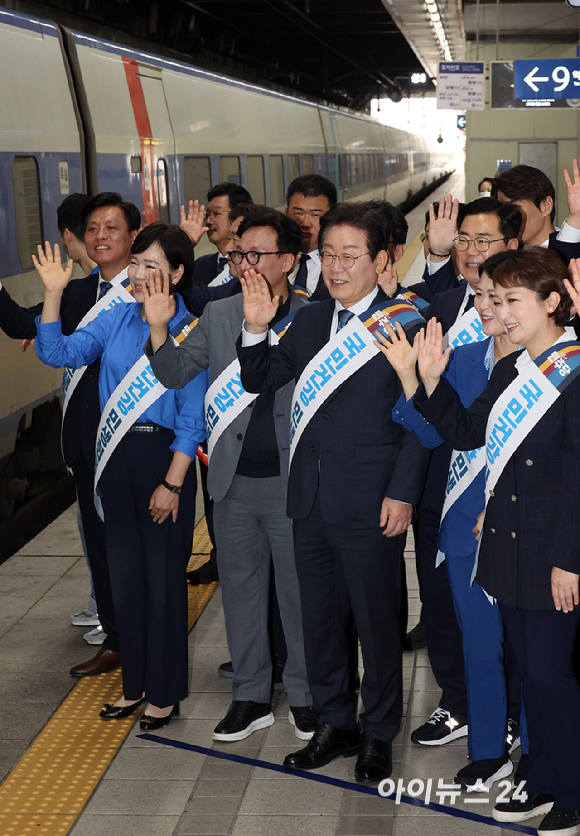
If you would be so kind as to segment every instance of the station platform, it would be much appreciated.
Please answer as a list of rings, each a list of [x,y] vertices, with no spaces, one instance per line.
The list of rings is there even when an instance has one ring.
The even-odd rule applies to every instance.
[[[88,573],[76,525],[76,506],[72,507],[0,567],[0,836],[291,836],[483,836],[503,832],[536,833],[534,825],[498,825],[490,816],[498,794],[511,795],[510,781],[501,782],[488,793],[468,793],[453,789],[453,777],[467,762],[466,738],[436,748],[413,745],[409,736],[437,707],[440,693],[430,669],[426,648],[404,653],[404,720],[393,746],[392,792],[388,798],[354,780],[354,759],[339,759],[315,772],[294,774],[281,767],[284,756],[302,746],[288,720],[288,700],[284,691],[273,692],[274,725],[234,744],[213,743],[212,730],[230,706],[231,682],[217,675],[218,666],[229,659],[219,585],[190,587],[190,695],[181,703],[181,715],[153,735],[140,732],[137,717],[103,723],[97,716],[103,704],[121,696],[121,671],[75,681],[67,671],[96,652],[81,640],[85,629],[70,625],[70,614],[84,607],[89,593]],[[424,264],[418,236],[424,222],[424,205],[410,213],[409,257],[403,267],[407,284],[419,280]],[[410,629],[419,620],[420,604],[412,536],[409,532],[406,553]],[[210,553],[207,531],[199,506],[190,569],[202,564]],[[461,197],[462,176],[456,175],[447,186]],[[516,764],[520,749],[511,756]]]

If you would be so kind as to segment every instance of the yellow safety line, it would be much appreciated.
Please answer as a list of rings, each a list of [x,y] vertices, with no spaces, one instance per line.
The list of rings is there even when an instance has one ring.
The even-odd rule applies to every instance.
[[[98,713],[104,702],[113,702],[122,694],[121,673],[119,669],[105,674],[80,679],[31,746],[0,787],[0,836],[67,836],[138,717],[108,722],[99,719]],[[194,587],[188,584],[189,613],[188,626],[189,631],[198,619],[217,585],[213,583]],[[204,517],[195,529],[191,559],[187,569],[194,569],[206,562],[211,546]]]
[[[402,281],[419,253],[422,249],[423,245],[420,240],[420,233],[418,233],[412,241],[406,248],[405,252],[401,259],[396,264],[399,280]]]

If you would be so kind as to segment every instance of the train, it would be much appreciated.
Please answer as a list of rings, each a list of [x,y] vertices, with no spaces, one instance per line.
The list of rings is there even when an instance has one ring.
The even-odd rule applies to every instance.
[[[27,307],[42,300],[42,285],[30,257],[43,240],[58,241],[56,208],[69,193],[116,191],[141,208],[144,225],[156,220],[179,223],[179,206],[196,197],[203,201],[210,187],[225,180],[244,185],[256,201],[283,210],[287,185],[299,174],[322,173],[336,184],[341,200],[385,199],[404,208],[436,186],[454,170],[454,159],[425,138],[388,126],[356,112],[332,107],[193,66],[177,58],[164,57],[75,31],[51,21],[0,8],[0,83],[2,110],[0,125],[0,282],[18,303]],[[41,365],[31,348],[20,354],[18,343],[0,333],[0,522],[11,519],[16,501],[25,494],[36,472],[50,475],[59,467],[58,420],[61,372]],[[213,250],[209,243],[200,242],[196,255]]]

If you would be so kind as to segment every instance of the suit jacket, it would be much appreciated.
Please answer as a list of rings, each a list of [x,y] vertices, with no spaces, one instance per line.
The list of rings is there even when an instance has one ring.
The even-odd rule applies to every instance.
[[[237,358],[236,343],[241,331],[244,319],[242,294],[208,304],[197,325],[177,349],[170,339],[152,356],[150,340],[145,347],[145,352],[150,357],[153,370],[159,380],[168,388],[181,388],[199,372],[209,367],[210,384]],[[217,503],[225,498],[235,475],[243,445],[244,436],[252,414],[253,402],[230,425],[220,438],[212,455],[208,471],[208,491]],[[274,405],[274,422],[280,460],[280,472],[285,475],[288,471],[290,414],[293,386],[286,385],[277,392]],[[290,303],[290,312],[309,304],[305,299],[291,292]],[[293,322],[282,341],[286,340],[294,326]]]
[[[330,298],[330,294],[324,282],[321,271],[317,285],[313,293],[310,298],[310,301],[316,301],[321,302],[325,300]]]
[[[442,324],[443,333],[446,333],[453,325],[458,315],[465,297],[466,287],[463,285],[435,295],[426,313],[428,319],[435,318]]]
[[[218,252],[202,256],[195,260],[192,276],[192,284],[200,286],[207,286],[218,274],[218,259],[220,255],[219,250]]]
[[[241,285],[238,279],[235,278],[226,283],[215,287],[210,287],[201,285],[189,284],[185,289],[180,291],[180,293],[188,309],[196,316],[201,316],[207,304],[211,301],[215,301],[233,296],[237,294],[241,294]]]
[[[569,264],[570,259],[580,257],[580,243],[572,243],[560,241],[557,237],[558,233],[555,231],[549,235],[549,247],[558,253],[558,254],[566,264]]]
[[[488,593],[509,606],[530,609],[552,609],[551,572],[553,566],[580,574],[580,546],[578,512],[580,485],[580,378],[575,378],[523,441],[507,463],[489,499],[482,536],[476,580]],[[467,411],[462,405],[458,395],[443,378],[429,399],[421,385],[414,397],[415,407],[455,449],[472,449],[485,445],[487,419],[494,403],[517,375],[515,364],[520,355],[516,353],[502,359],[496,366],[486,388]]]
[[[96,435],[100,418],[100,408],[98,390],[98,382],[100,367],[100,358],[88,367],[73,394],[68,407],[63,430],[63,454],[66,462],[70,467],[83,451],[88,465],[93,470]],[[81,320],[95,303],[99,277],[98,273],[93,273],[87,277],[71,281],[64,291],[60,310],[63,334],[68,336],[75,330]],[[3,287],[0,293],[0,327],[11,337],[17,339],[33,339],[36,335],[36,317],[42,313],[43,303],[27,308],[20,307],[9,295]]]
[[[383,354],[378,354],[354,374],[326,400],[305,429],[293,457],[288,489],[288,515],[295,519],[305,519],[311,511],[318,490],[324,517],[332,524],[354,528],[375,528],[378,524],[382,500],[387,497],[414,504],[420,495],[428,453],[416,438],[393,422],[391,412],[402,389],[395,373]],[[329,340],[335,304],[333,298],[317,304],[309,305],[298,312],[288,332],[278,346],[268,349],[266,340],[255,346],[241,348],[241,337],[238,344],[244,388],[252,392],[272,392],[298,379],[308,363]],[[379,290],[377,301],[385,299],[385,295]]]
[[[447,291],[458,287],[460,283],[456,275],[453,261],[450,257],[447,262],[443,263],[441,267],[434,273],[429,273],[428,264],[426,263],[424,269],[422,278],[433,295]]]

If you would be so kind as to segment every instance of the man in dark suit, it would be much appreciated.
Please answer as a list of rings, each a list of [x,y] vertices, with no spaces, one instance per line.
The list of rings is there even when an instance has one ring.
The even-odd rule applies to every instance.
[[[308,747],[285,757],[285,767],[314,770],[340,755],[359,754],[355,771],[357,781],[378,782],[391,773],[391,741],[399,729],[402,713],[401,646],[398,618],[400,599],[400,537],[407,530],[423,482],[427,453],[416,439],[404,434],[392,421],[391,410],[400,393],[400,385],[392,369],[377,354],[347,378],[315,411],[297,443],[289,475],[288,514],[294,521],[296,557],[301,596],[309,683],[320,724]],[[273,392],[293,379],[298,380],[309,363],[353,316],[364,314],[375,301],[387,301],[377,284],[378,276],[387,268],[389,232],[384,214],[360,204],[342,204],[333,208],[321,221],[320,241],[323,247],[324,279],[332,298],[299,310],[282,342],[268,350],[265,331],[279,300],[270,298],[263,280],[250,270],[245,275],[245,324],[239,351],[244,388],[252,392]],[[365,711],[361,716],[362,736],[356,718],[356,696],[349,688],[349,644],[353,614],[362,647],[365,669],[361,690]]]
[[[502,173],[494,180],[492,194],[502,202],[511,202],[520,208],[523,218],[521,236],[524,246],[549,246],[554,249],[567,261],[571,258],[580,256],[580,177],[577,160],[573,160],[573,183],[566,170],[565,175],[568,188],[569,217],[563,222],[559,231],[554,228],[555,208],[555,189],[547,175],[539,169],[525,165],[519,165]]]
[[[207,194],[208,203],[205,216],[208,240],[217,248],[217,252],[209,255],[202,256],[195,261],[192,281],[194,285],[207,286],[212,282],[222,276],[226,281],[229,274],[229,268],[227,258],[227,246],[229,239],[229,231],[230,225],[229,214],[234,207],[242,203],[253,203],[251,196],[245,188],[234,183],[224,182],[213,187]],[[191,237],[186,220],[179,225]]]
[[[106,554],[103,524],[95,511],[93,490],[95,445],[100,413],[98,386],[100,359],[86,369],[70,399],[63,426],[63,455],[75,477],[79,504],[101,625],[106,637],[95,657],[70,669],[73,676],[97,675],[116,667],[121,663]],[[101,193],[88,201],[82,212],[82,220],[86,227],[85,240],[88,256],[99,265],[99,272],[70,282],[63,295],[61,306],[62,329],[65,335],[70,335],[100,298],[125,277],[130,260],[130,249],[141,223],[140,211],[134,204],[126,202],[117,193]],[[42,303],[27,309],[20,307],[3,288],[0,292],[0,326],[10,337],[21,339],[33,339],[36,334],[35,318],[42,312]]]
[[[290,277],[290,282],[307,290],[313,301],[322,301],[330,297],[322,277],[320,260],[318,250],[318,239],[321,218],[337,203],[337,189],[331,181],[320,175],[309,174],[294,179],[287,189],[285,214],[297,222],[302,232],[301,255]]]

